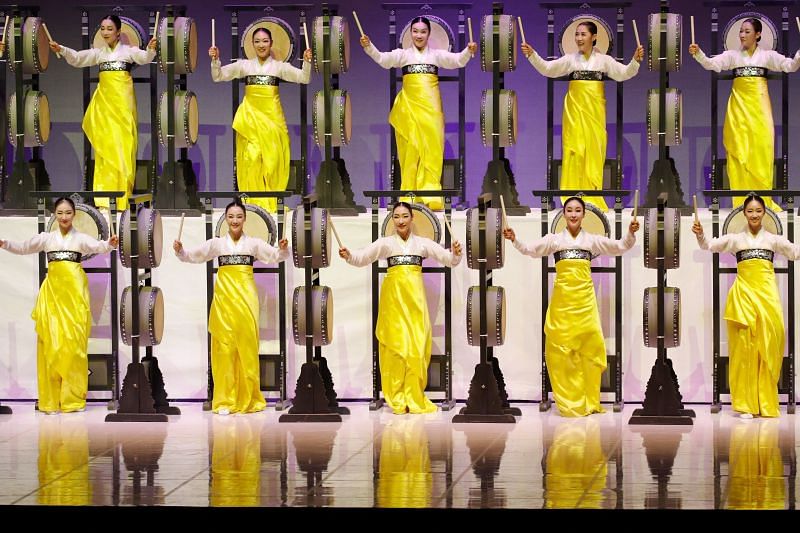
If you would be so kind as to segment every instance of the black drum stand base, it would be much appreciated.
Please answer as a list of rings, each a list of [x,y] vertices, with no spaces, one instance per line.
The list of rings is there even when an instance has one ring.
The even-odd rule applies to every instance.
[[[651,376],[647,385],[643,407],[634,411],[629,423],[635,425],[692,425],[695,414],[693,410],[684,409],[681,399],[677,377],[672,367],[672,361],[668,358],[657,359],[652,369]]]
[[[476,367],[470,386],[466,407],[462,408],[459,414],[454,416],[452,420],[453,423],[517,423],[513,415],[505,413],[496,378],[491,363],[479,363]]]
[[[287,413],[279,416],[279,422],[342,422],[338,405],[331,405],[319,366],[312,362],[302,364],[300,375],[297,382],[295,395],[292,406]]]
[[[167,414],[157,412],[150,383],[144,363],[129,363],[122,387],[119,410],[115,413],[108,414],[105,419],[106,422],[168,422]]]

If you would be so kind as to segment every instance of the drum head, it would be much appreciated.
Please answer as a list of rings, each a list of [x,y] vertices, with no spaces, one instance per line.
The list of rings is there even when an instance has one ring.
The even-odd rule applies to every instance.
[[[184,100],[184,109],[186,113],[185,124],[187,126],[189,139],[193,146],[197,141],[199,136],[199,110],[196,95],[190,91],[183,96]]]
[[[571,18],[563,27],[559,35],[559,47],[562,55],[572,54],[578,52],[578,48],[575,42],[575,33],[578,27],[582,22],[587,21],[594,22],[597,27],[597,31],[595,48],[604,54],[610,54],[613,49],[613,34],[610,25],[603,19],[595,15],[589,14],[581,14]]]
[[[143,48],[147,45],[149,38],[147,41],[147,34],[141,25],[133,19],[126,17],[120,17],[122,24],[120,35],[120,42],[129,46]],[[94,33],[93,44],[93,48],[105,48],[106,44],[100,33],[100,25],[99,23]]]
[[[437,217],[427,206],[417,203],[412,204],[413,216],[412,231],[415,235],[427,238],[439,243],[441,238],[441,226]],[[395,235],[396,231],[392,219],[391,209],[384,220],[381,233],[383,237]]]
[[[75,207],[75,216],[73,220],[73,227],[79,232],[87,235],[94,239],[106,241],[109,237],[109,230],[107,220],[100,211],[93,207],[86,204],[76,202]],[[46,232],[54,232],[59,231],[58,224],[54,213],[48,221],[46,227]],[[86,261],[98,254],[84,254],[81,261]]]
[[[342,142],[346,145],[350,143],[352,128],[352,122],[351,101],[349,92],[346,90],[341,90],[341,102],[344,106],[343,113],[343,126],[342,131],[343,137]]]
[[[748,223],[744,211],[744,206],[739,206],[731,211],[725,220],[722,230],[722,235],[740,233],[747,229]],[[782,235],[782,224],[776,213],[769,208],[765,208],[765,214],[762,220],[762,226],[765,230],[777,235]]]
[[[285,62],[291,61],[295,53],[295,49],[297,45],[295,34],[291,26],[285,21],[276,17],[263,17],[257,19],[247,26],[242,37],[241,44],[242,50],[246,58],[251,59],[258,57],[253,44],[253,34],[259,28],[266,28],[272,35],[272,39],[271,56],[277,60]]]
[[[451,27],[442,19],[438,17],[430,15],[420,15],[425,17],[430,21],[431,27],[431,32],[428,42],[428,46],[432,49],[440,49],[448,51],[452,51],[456,43],[455,37]],[[414,46],[412,39],[411,27],[413,19],[406,24],[400,36],[401,48],[410,48]]]
[[[38,116],[39,136],[43,144],[48,141],[51,129],[51,125],[49,105],[49,101],[47,96],[44,92],[36,91],[29,94],[28,98],[34,98],[34,115]],[[27,98],[26,99],[26,106],[28,105]]]
[[[184,55],[188,60],[188,64],[186,66],[187,73],[194,72],[196,68],[198,52],[197,51],[197,31],[196,24],[193,18],[187,17],[180,17],[176,20],[176,24],[179,24],[185,37],[183,43],[184,49]],[[185,28],[188,24],[188,29]]]
[[[739,33],[742,23],[749,18],[754,18],[760,20],[762,24],[762,28],[761,39],[758,43],[759,48],[766,50],[778,50],[779,38],[779,33],[774,23],[767,17],[761,13],[753,12],[746,12],[738,15],[731,19],[726,26],[723,35],[723,41],[725,50],[738,50],[742,47],[739,38]]]
[[[263,240],[274,246],[277,240],[277,226],[273,217],[264,209],[258,205],[250,204],[244,204],[247,214],[243,228],[244,233],[249,236]],[[229,228],[224,213],[218,219],[216,226],[215,237],[221,237],[227,235]]]
[[[24,38],[27,42],[23,49],[30,47],[30,50],[25,50],[33,63],[26,71],[31,71],[28,73],[38,73],[46,71],[49,64],[49,56],[50,52],[49,43],[46,33],[42,24],[42,19],[37,17],[28,17],[25,21],[23,29],[24,31]]]
[[[583,230],[596,235],[601,235],[610,238],[611,234],[610,224],[605,214],[593,204],[586,204],[585,216],[581,226]],[[551,225],[551,232],[557,234],[567,228],[567,220],[562,209],[555,217]]]

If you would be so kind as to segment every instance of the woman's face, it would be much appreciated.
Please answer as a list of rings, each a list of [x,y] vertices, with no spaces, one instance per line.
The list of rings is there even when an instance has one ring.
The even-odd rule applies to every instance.
[[[757,39],[761,36],[761,32],[756,32],[751,22],[745,22],[740,26],[739,36],[741,44],[743,48],[748,50],[753,48],[757,43]]]
[[[409,209],[404,206],[399,206],[393,210],[392,217],[396,233],[405,240],[409,236],[413,219],[413,216]]]
[[[105,42],[108,46],[112,47],[119,41],[120,35],[120,30],[117,29],[113,21],[109,19],[104,19],[101,23],[100,29],[100,33]]]
[[[55,209],[55,214],[60,230],[64,233],[68,232],[72,227],[73,221],[75,214],[74,210],[68,202],[60,202]]]
[[[749,228],[751,232],[756,233],[760,230],[765,212],[764,208],[757,200],[751,200],[746,206],[744,210],[746,219],[747,219]]]
[[[270,54],[272,43],[271,39],[268,34],[262,31],[257,31],[253,37],[253,43],[258,59],[265,60]]]
[[[567,221],[567,226],[571,233],[575,234],[580,230],[585,214],[583,206],[577,200],[571,200],[564,206],[564,215]]]
[[[412,36],[412,40],[416,48],[422,50],[427,46],[430,33],[426,24],[422,22],[417,22],[412,25],[411,30]]]
[[[229,233],[233,239],[237,239],[242,235],[243,227],[246,216],[244,210],[238,206],[231,206],[226,213],[226,219],[229,229]]]
[[[577,26],[575,33],[575,42],[578,48],[581,53],[587,54],[592,51],[593,46],[594,36],[585,25],[582,24]]]

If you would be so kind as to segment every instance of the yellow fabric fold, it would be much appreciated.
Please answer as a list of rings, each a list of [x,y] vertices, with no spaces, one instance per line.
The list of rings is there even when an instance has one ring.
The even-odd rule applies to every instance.
[[[596,420],[590,418],[559,423],[555,430],[552,443],[548,448],[546,456],[545,489],[545,508],[601,508],[604,500],[604,492],[606,488],[608,471],[608,461],[602,448],[600,426]]]
[[[224,506],[249,507],[260,506],[261,445],[260,422],[249,417],[232,418],[216,417],[212,421],[212,438],[210,504],[213,507]]]
[[[382,428],[376,498],[376,506],[383,508],[429,508],[432,501],[433,475],[431,469],[428,438],[424,419],[413,418],[394,421]]]
[[[42,505],[57,505],[80,506],[92,504],[92,491],[89,462],[89,440],[87,426],[81,415],[72,415],[68,417],[47,417],[39,420],[38,459],[38,467],[39,489],[37,493],[37,502]]]
[[[445,125],[437,74],[405,74],[403,78],[403,87],[397,96],[389,116],[389,121],[394,129],[401,172],[401,190],[441,190],[441,181],[444,153],[444,131]],[[432,209],[443,209],[443,200],[440,198],[416,198]]]
[[[278,86],[246,85],[243,100],[236,112],[232,126],[236,133],[236,169],[238,189],[244,191],[285,191],[288,185],[290,166],[290,144],[286,122],[281,103]],[[273,198],[252,198],[244,201],[275,212],[277,208],[277,200]]]
[[[729,444],[727,502],[726,509],[784,509],[786,500],[786,491],[783,462],[779,445],[779,420],[760,420],[753,422],[737,423],[731,428]]]

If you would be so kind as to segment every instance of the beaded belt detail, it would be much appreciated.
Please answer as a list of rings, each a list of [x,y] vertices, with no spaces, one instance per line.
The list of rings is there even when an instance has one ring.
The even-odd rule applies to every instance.
[[[133,64],[125,61],[108,61],[106,62],[99,63],[99,72],[116,71],[132,71]]]
[[[586,81],[603,81],[603,73],[599,71],[573,71],[569,76],[569,80]]]
[[[422,266],[422,256],[412,255],[398,255],[396,256],[392,256],[387,259],[388,267],[392,267],[397,266],[406,265]]]
[[[50,252],[47,252],[47,262],[66,261],[80,263],[82,255],[78,252],[72,251],[54,251]]]
[[[431,74],[438,75],[438,68],[436,65],[428,64],[413,64],[402,67],[402,71],[403,75],[410,74]]]
[[[279,84],[280,78],[270,75],[249,75],[245,77],[247,85],[278,86]]]
[[[570,259],[578,259],[590,261],[591,259],[591,254],[589,251],[581,249],[568,249],[555,252],[554,256],[556,264],[559,260]]]
[[[220,267],[225,266],[242,266],[240,265],[252,266],[254,263],[254,256],[250,255],[220,255],[218,258],[218,263]]]
[[[762,67],[747,66],[745,67],[739,67],[733,69],[734,77],[767,77],[767,69]]]
[[[740,262],[752,259],[760,259],[769,261],[773,263],[774,257],[774,252],[770,250],[764,249],[749,249],[745,250],[742,250],[736,253],[736,257],[737,263]]]

